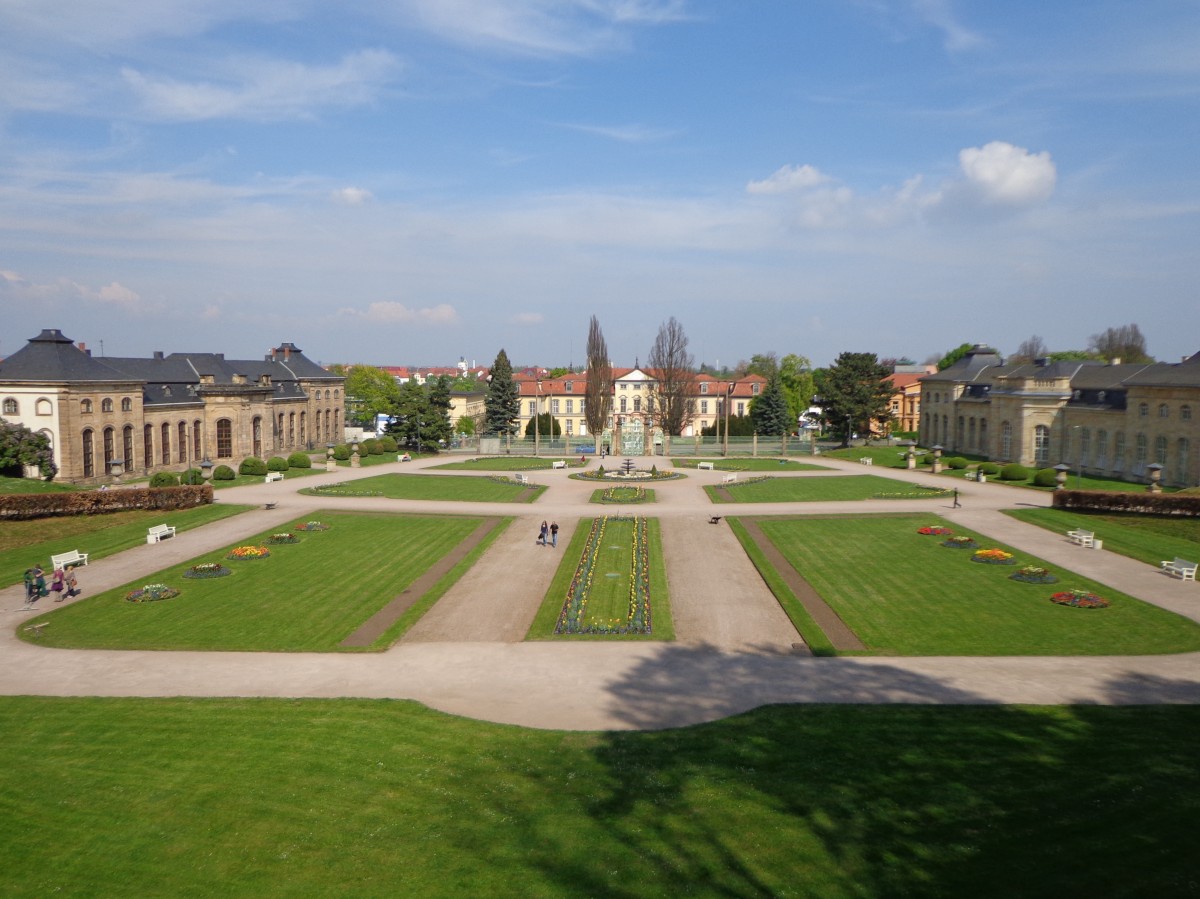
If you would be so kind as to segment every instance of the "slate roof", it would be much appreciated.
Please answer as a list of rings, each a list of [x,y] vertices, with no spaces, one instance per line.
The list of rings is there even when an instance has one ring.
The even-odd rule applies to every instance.
[[[107,360],[97,359],[79,348],[58,329],[45,329],[36,337],[29,339],[27,345],[0,362],[0,381],[41,382],[64,382],[81,381],[104,382],[124,382],[135,380],[109,364]]]

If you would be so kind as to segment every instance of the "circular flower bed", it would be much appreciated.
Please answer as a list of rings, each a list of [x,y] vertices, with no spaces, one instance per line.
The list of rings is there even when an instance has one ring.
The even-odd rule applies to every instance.
[[[182,576],[186,578],[199,579],[223,577],[232,574],[232,570],[215,561],[211,563],[203,563],[190,567]]]
[[[1056,583],[1058,579],[1047,569],[1042,567],[1029,565],[1030,566],[1024,566],[1010,576],[1010,579],[1031,583],[1040,584],[1047,584]]]
[[[327,530],[330,526],[319,521],[310,521],[302,525],[295,526],[295,531],[320,531]]]
[[[266,546],[242,546],[236,548],[229,553],[226,558],[233,560],[255,560],[269,557],[270,553]]]
[[[952,536],[942,542],[942,546],[950,548],[969,549],[973,550],[978,548],[978,544],[970,536]]]
[[[989,564],[1009,565],[1014,564],[1012,554],[1005,551],[992,548],[994,549],[984,549],[976,551],[973,555],[971,561]]]
[[[153,602],[170,599],[179,596],[181,592],[164,584],[149,584],[126,594],[125,599],[130,602],[139,603]]]
[[[266,542],[270,545],[291,544],[300,543],[299,539],[294,535],[290,533],[273,534],[268,537]]]
[[[1091,592],[1077,589],[1055,593],[1049,599],[1056,604],[1078,608],[1107,608],[1111,604],[1107,600]]]
[[[949,536],[954,532],[950,529],[945,527],[932,526],[918,528],[918,533],[922,535],[926,535]]]

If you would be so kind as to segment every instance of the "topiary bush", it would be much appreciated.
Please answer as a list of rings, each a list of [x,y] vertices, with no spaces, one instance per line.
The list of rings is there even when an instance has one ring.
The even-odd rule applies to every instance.
[[[246,475],[256,475],[261,476],[267,474],[267,464],[263,460],[256,457],[248,457],[241,462],[238,470],[239,474]]]
[[[1017,463],[1011,463],[1006,465],[1000,470],[999,475],[1000,479],[1010,481],[1023,481],[1028,479],[1030,475],[1029,470],[1023,466]]]
[[[386,435],[378,439],[378,441],[383,453],[394,453],[398,451],[398,445],[396,441],[393,437]]]
[[[1000,471],[1000,465],[994,462],[984,462],[979,464],[978,471],[984,475],[993,476],[997,475]]]
[[[233,469],[227,465],[222,464],[217,466],[213,469],[212,476],[213,480],[219,480],[223,481],[230,480],[235,480],[237,475]]]
[[[150,479],[149,484],[150,488],[172,487],[179,486],[179,479],[173,472],[156,472]]]
[[[279,472],[287,471],[290,468],[288,460],[280,456],[274,456],[267,460],[267,470]]]
[[[351,450],[349,444],[339,444],[334,447],[334,457],[336,460],[345,461],[350,459],[351,455]]]
[[[180,483],[183,485],[199,485],[204,483],[203,473],[197,468],[187,468],[180,476]]]
[[[310,456],[302,452],[294,452],[287,457],[287,462],[290,468],[300,468],[307,469],[311,468],[312,464]]]
[[[1037,471],[1034,477],[1033,481],[1036,486],[1043,487],[1055,487],[1057,483],[1057,478],[1058,472],[1053,468],[1045,468]]]
[[[932,465],[934,461],[934,453],[927,453],[919,458],[919,464],[926,465]]]
[[[944,462],[947,467],[954,470],[963,470],[967,468],[969,464],[968,460],[962,457],[955,456],[946,458]]]

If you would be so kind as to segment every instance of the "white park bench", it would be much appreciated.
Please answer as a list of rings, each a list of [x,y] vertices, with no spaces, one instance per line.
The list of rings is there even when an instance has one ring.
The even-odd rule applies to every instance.
[[[1189,580],[1196,581],[1197,563],[1188,561],[1181,558],[1176,557],[1173,561],[1161,561],[1161,569],[1170,575],[1179,577],[1183,580]]]
[[[152,544],[160,542],[160,540],[175,536],[176,530],[175,526],[170,526],[164,523],[160,525],[152,526],[148,528],[147,543]]]
[[[563,460],[559,460],[552,463],[552,469],[564,469],[567,467],[567,463]]]
[[[699,462],[696,466],[698,470],[714,470],[714,463],[710,462]]]
[[[1092,547],[1094,543],[1095,537],[1094,532],[1079,529],[1068,531],[1067,535],[1070,540],[1078,545],[1085,547]]]
[[[872,457],[860,457],[858,461],[862,464],[869,466],[873,465],[873,461]]]
[[[275,481],[279,481],[284,479],[283,472],[271,471],[265,477],[265,483],[269,483]]]
[[[722,477],[722,483],[729,483],[736,482],[737,478],[737,472],[733,473],[727,474]]]
[[[53,569],[65,568],[80,565],[88,565],[88,554],[79,552],[78,550],[72,550],[65,553],[51,555],[51,560]]]
[[[514,480],[519,484],[524,486],[528,486],[530,482],[528,476],[522,473],[516,473],[514,476]]]

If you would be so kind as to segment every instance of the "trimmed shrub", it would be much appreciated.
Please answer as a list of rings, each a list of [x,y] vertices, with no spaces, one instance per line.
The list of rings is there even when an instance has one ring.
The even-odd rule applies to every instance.
[[[1065,489],[1053,492],[1053,507],[1080,511],[1117,512],[1200,518],[1200,496],[1190,492],[1182,492],[1174,494],[1155,494],[1143,491],[1085,491]]]
[[[378,439],[383,452],[384,453],[394,453],[398,451],[398,445],[395,439],[390,436],[386,435]]]
[[[377,438],[367,438],[360,443],[360,455],[380,455],[384,452]]]
[[[205,484],[200,486],[168,487],[164,488],[128,487],[117,490],[83,490],[51,494],[30,494],[0,495],[0,520],[28,520],[53,517],[103,514],[136,510],[169,511],[195,507],[213,502],[212,486]]]
[[[1000,471],[1000,465],[991,461],[980,463],[978,467],[978,471],[983,474],[989,476],[996,476]]]
[[[204,483],[203,472],[197,468],[187,468],[180,476],[180,483],[183,485],[200,485]]]
[[[1033,482],[1036,486],[1043,487],[1052,487],[1056,486],[1058,472],[1053,468],[1045,468],[1037,471],[1033,478]]]
[[[1010,481],[1021,481],[1028,480],[1030,473],[1028,469],[1017,463],[1011,463],[1006,465],[1000,470],[999,475],[1000,479]]]
[[[311,457],[307,454],[302,452],[294,452],[286,459],[290,468],[296,468],[309,469],[312,465]]]
[[[343,461],[349,460],[351,456],[351,450],[349,444],[339,444],[334,447],[334,457],[336,460]]]
[[[239,474],[246,475],[256,475],[261,476],[267,474],[267,465],[263,460],[256,457],[248,457],[241,462],[238,470]]]
[[[934,453],[927,453],[919,458],[919,464],[926,465],[932,465],[934,461]]]
[[[288,460],[279,456],[274,456],[267,460],[267,470],[279,472],[287,471],[290,466]]]
[[[967,468],[969,464],[968,460],[962,457],[955,456],[944,459],[944,462],[947,467],[954,470],[963,470]]]
[[[170,487],[179,486],[179,479],[173,472],[157,472],[150,478],[149,487],[154,488]]]
[[[234,470],[228,465],[220,464],[213,469],[212,476],[213,480],[235,480],[237,476]]]

